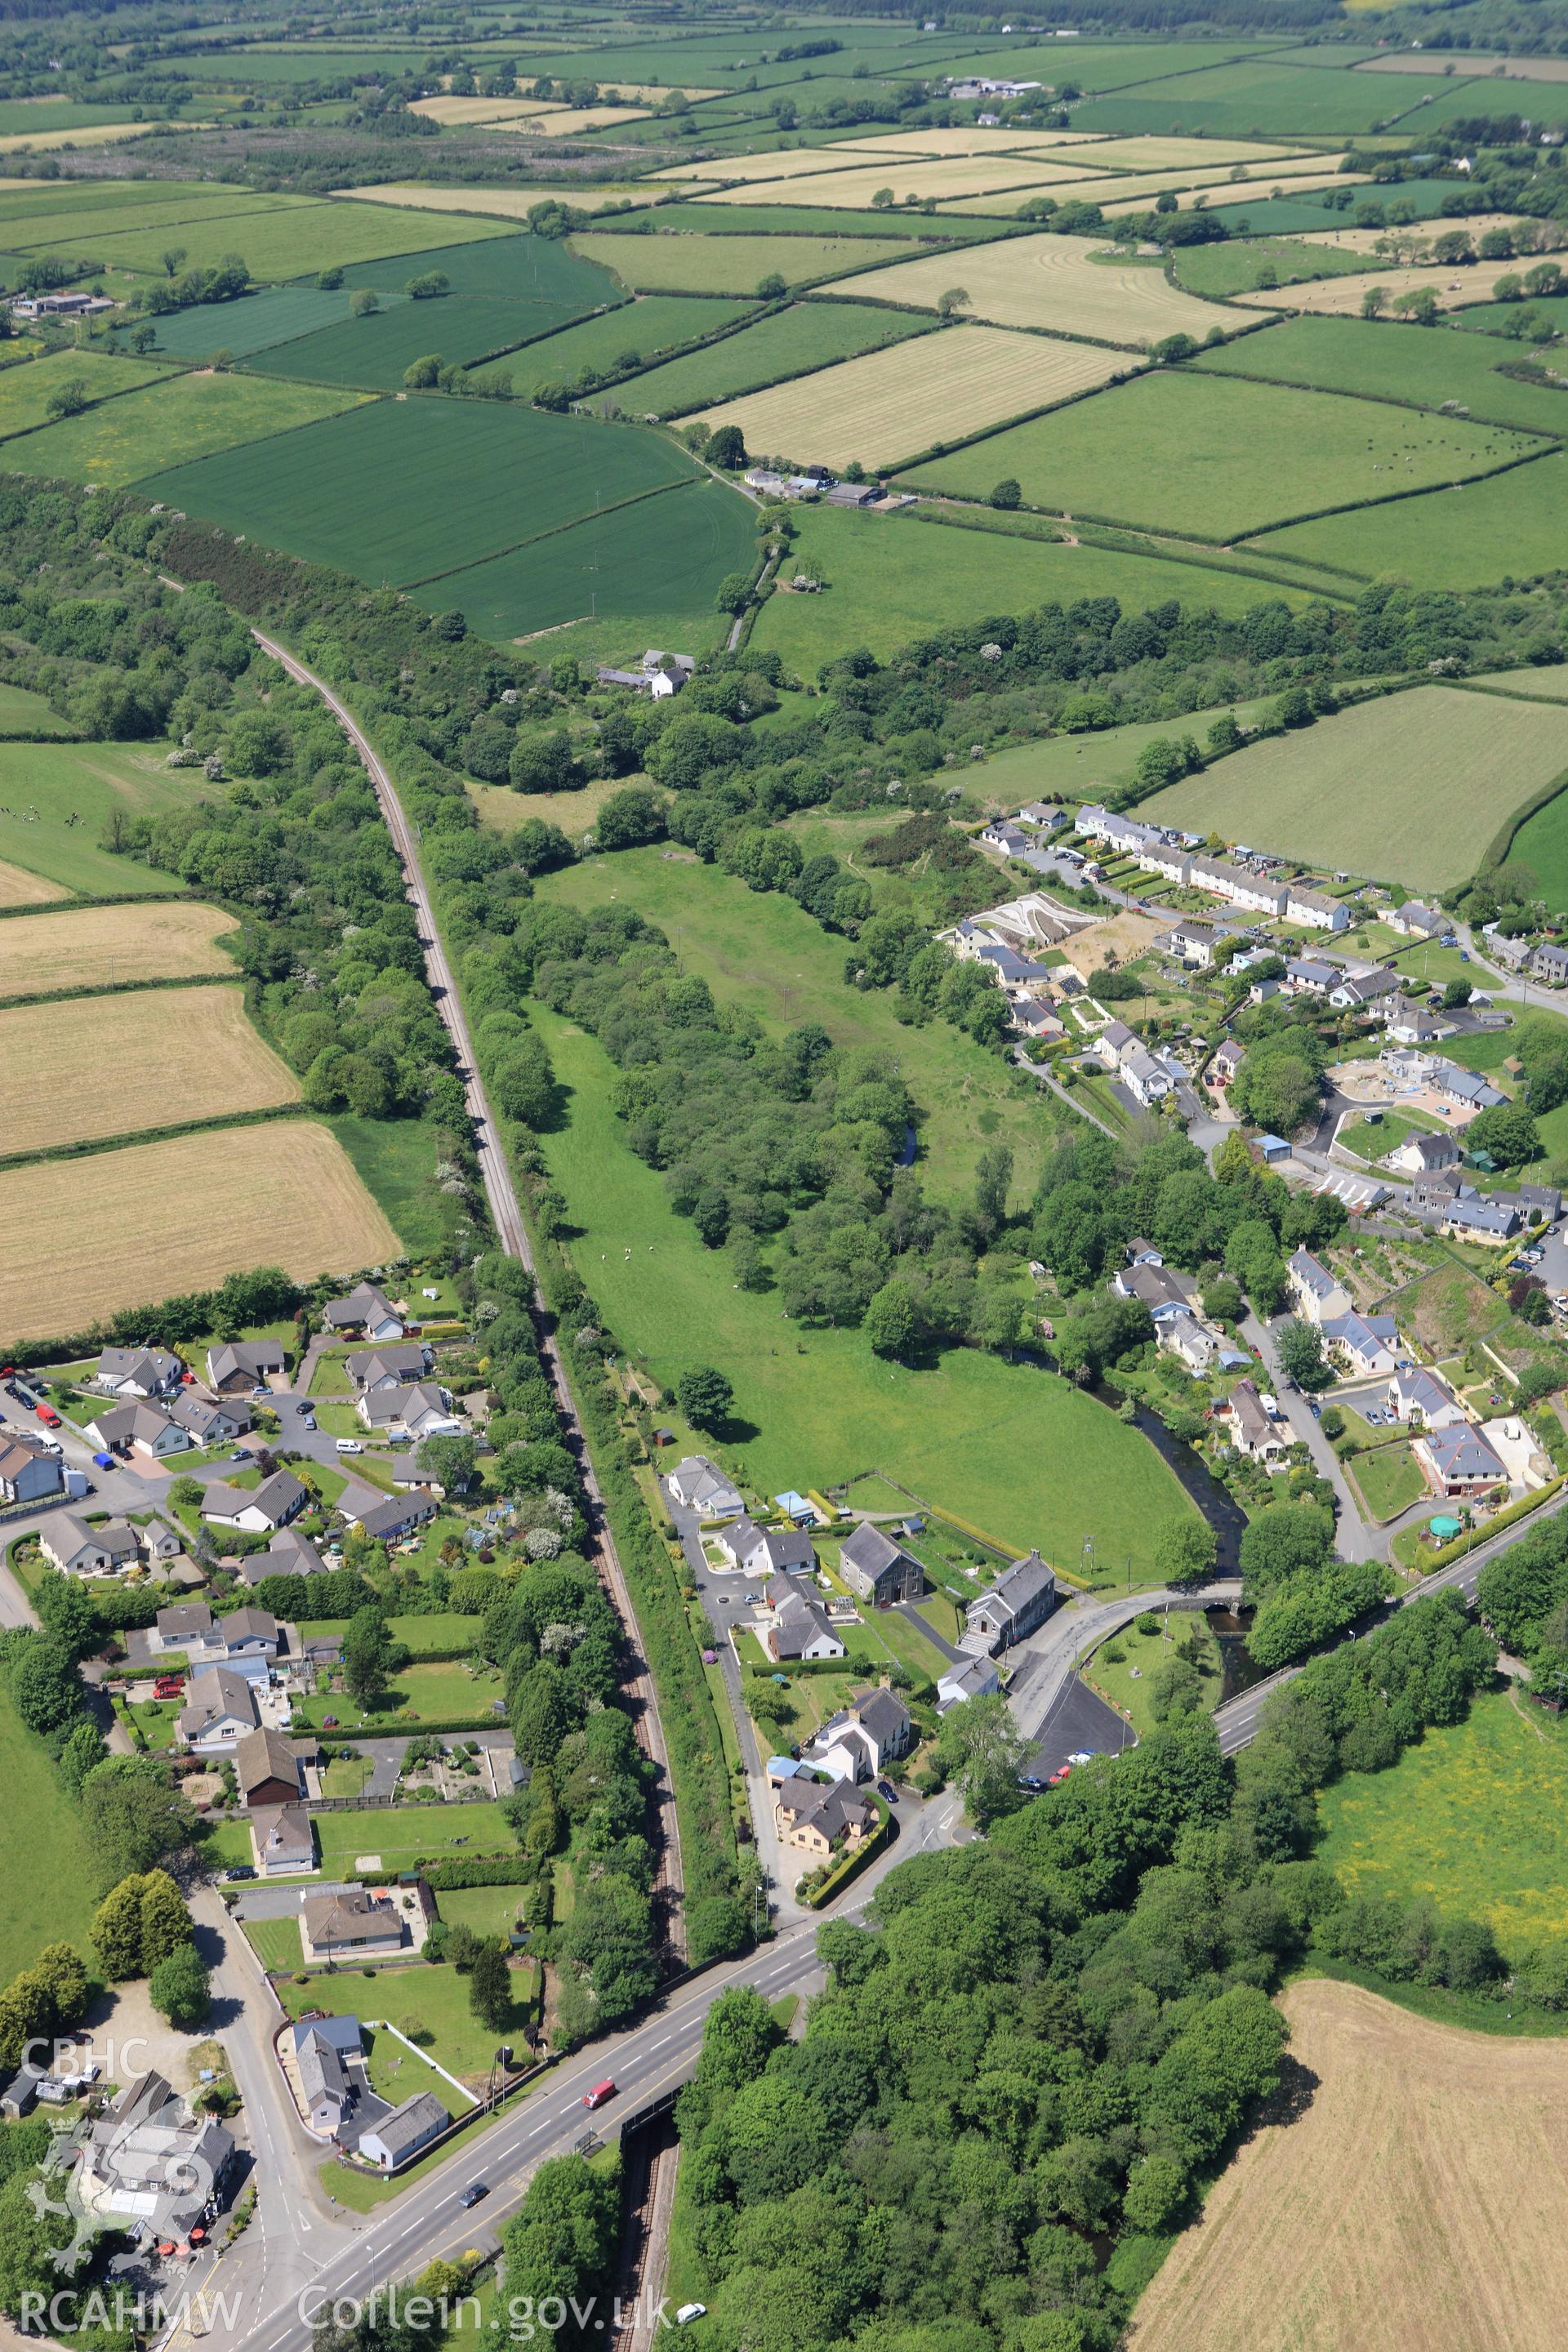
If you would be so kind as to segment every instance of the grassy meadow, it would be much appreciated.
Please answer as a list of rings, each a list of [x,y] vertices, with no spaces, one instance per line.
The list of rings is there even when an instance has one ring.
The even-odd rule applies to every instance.
[[[1527,577],[1561,567],[1568,520],[1568,458],[1557,451],[1539,461],[1480,480],[1272,531],[1254,542],[1258,553],[1284,555],[1342,571],[1356,580],[1392,574],[1428,589],[1465,590],[1494,583],[1506,575]]]
[[[109,402],[28,435],[5,451],[6,465],[24,473],[122,487],[160,470],[175,449],[187,466],[241,444],[260,445],[356,406],[363,395],[300,383],[270,383],[248,375],[204,373],[181,374],[146,386],[127,399]],[[292,443],[285,443],[275,461],[287,467]]]
[[[6,1982],[34,1961],[42,1945],[61,1939],[72,1943],[84,1958],[91,1958],[88,1936],[96,1905],[97,1872],[75,1807],[67,1797],[44,1747],[23,1727],[7,1693],[0,1688],[0,1768],[6,1793],[5,1818],[12,1827],[0,1834],[0,1855],[8,1892],[0,1924],[0,1982]]]
[[[779,274],[791,288],[832,278],[843,271],[900,257],[908,248],[898,239],[847,236],[814,236],[759,234],[722,237],[685,234],[632,236],[595,230],[573,238],[574,250],[609,270],[633,290],[753,296],[762,279]]]
[[[1499,372],[1516,358],[1516,346],[1446,329],[1424,330],[1381,321],[1302,318],[1288,320],[1201,354],[1191,365],[1194,374],[1250,377],[1436,408],[1451,401],[1500,424],[1559,436],[1568,433],[1568,394],[1550,386],[1521,383]],[[1227,251],[1225,246],[1199,250]]]
[[[626,393],[626,405],[637,413],[674,416],[930,331],[927,321],[871,306],[837,303],[797,303],[713,344],[645,373]]]
[[[133,895],[178,888],[178,878],[100,846],[103,827],[114,812],[130,818],[187,803],[197,787],[190,773],[170,772],[155,749],[140,743],[93,742],[85,743],[13,742],[5,751],[4,798],[0,800],[0,858],[40,875],[73,894]],[[0,699],[0,734],[8,725],[42,725],[31,709],[38,698],[7,687]],[[21,992],[17,986],[5,986],[0,993]]]
[[[584,368],[607,373],[631,361],[648,361],[716,333],[747,317],[751,304],[723,298],[654,295],[640,299],[563,329],[472,372],[479,382],[493,376],[509,376],[519,398],[540,387],[572,383]],[[618,394],[626,409],[640,415],[643,410],[636,394]]]

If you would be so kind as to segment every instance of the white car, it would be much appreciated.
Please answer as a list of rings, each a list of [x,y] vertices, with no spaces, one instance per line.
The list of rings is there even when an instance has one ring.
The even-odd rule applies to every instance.
[[[683,2326],[707,2315],[707,2307],[699,2302],[691,2302],[680,2307],[676,2314],[675,2324],[679,2326]]]

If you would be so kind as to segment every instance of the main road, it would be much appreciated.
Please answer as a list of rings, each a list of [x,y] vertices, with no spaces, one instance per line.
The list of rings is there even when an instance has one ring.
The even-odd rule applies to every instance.
[[[402,863],[407,896],[416,911],[426,977],[438,1011],[451,1038],[474,1136],[474,1146],[495,1229],[505,1252],[521,1264],[532,1281],[536,1312],[542,1322],[543,1303],[537,1270],[506,1155],[486,1094],[457,984],[443,945],[417,851],[417,839],[385,766],[347,705],[334,690],[279,643],[253,628],[255,642],[295,680],[321,696],[364,767]],[[676,1912],[683,1885],[677,1816],[657,1691],[642,1652],[637,1620],[584,1433],[554,1336],[546,1332],[540,1342],[568,1443],[579,1466],[600,1573],[621,1620],[630,1654],[624,1688],[637,1708],[638,1738],[657,1768],[658,1886],[669,1900],[669,1933],[679,1942],[681,1932]]]

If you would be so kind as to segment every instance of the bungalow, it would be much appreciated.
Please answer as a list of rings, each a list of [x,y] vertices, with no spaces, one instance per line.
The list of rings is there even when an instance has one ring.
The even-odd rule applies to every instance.
[[[858,1596],[879,1607],[898,1601],[919,1600],[925,1589],[925,1572],[919,1559],[898,1546],[868,1520],[862,1520],[842,1545],[838,1568],[843,1580]]]
[[[184,1389],[170,1401],[169,1414],[196,1444],[204,1446],[226,1444],[253,1428],[255,1417],[247,1402],[220,1401],[195,1389]]]
[[[301,1760],[287,1738],[273,1729],[253,1728],[237,1741],[235,1764],[242,1804],[253,1809],[296,1806],[305,1793]]]
[[[1289,923],[1336,932],[1348,929],[1350,920],[1348,910],[1340,899],[1296,883],[1287,884],[1285,919]]]
[[[178,1738],[187,1748],[197,1755],[232,1755],[244,1737],[257,1728],[258,1717],[251,1684],[245,1675],[227,1666],[212,1666],[195,1675],[189,1685],[189,1700],[176,1718],[175,1727]]]
[[[729,1524],[715,1538],[716,1548],[733,1569],[763,1580],[776,1572],[814,1572],[817,1556],[808,1537],[793,1526],[785,1529],[761,1529],[745,1516]]]
[[[699,1454],[685,1458],[668,1475],[665,1482],[670,1496],[683,1507],[697,1512],[703,1519],[726,1520],[741,1517],[745,1508],[742,1494],[708,1457]]]
[[[1414,1047],[1428,1046],[1447,1034],[1447,1024],[1437,1021],[1422,1006],[1399,996],[1387,1000],[1384,1013],[1384,1030],[1389,1039],[1398,1045]]]
[[[219,1344],[208,1350],[206,1359],[207,1384],[214,1395],[241,1395],[266,1385],[269,1375],[284,1371],[285,1357],[281,1343],[269,1339]]]
[[[1007,1647],[1035,1630],[1056,1610],[1059,1598],[1053,1572],[1036,1549],[1000,1577],[993,1588],[967,1605],[965,1613],[968,1633],[981,1639],[991,1651]]]
[[[180,1384],[185,1369],[180,1359],[170,1351],[156,1348],[106,1348],[100,1352],[94,1378],[96,1384],[107,1392],[132,1398],[148,1399],[168,1393]]]
[[[811,1661],[841,1658],[846,1654],[845,1644],[833,1629],[820,1603],[802,1590],[794,1590],[778,1601],[764,1633],[764,1646],[777,1662],[796,1659]]]
[[[1411,1452],[1433,1492],[1447,1497],[1475,1496],[1509,1483],[1506,1467],[1482,1432],[1467,1424],[1423,1433],[1412,1441]]]
[[[1310,993],[1324,997],[1343,977],[1339,966],[1313,958],[1288,960],[1281,983],[1283,992],[1289,994]]]
[[[1156,1326],[1156,1343],[1158,1347],[1176,1355],[1194,1376],[1201,1377],[1209,1371],[1216,1359],[1219,1344],[1212,1332],[1190,1311],[1180,1311],[1168,1316]]]
[[[434,1381],[424,1381],[408,1386],[378,1387],[363,1391],[356,1402],[356,1413],[367,1428],[395,1440],[420,1441],[427,1436],[462,1433],[467,1427],[461,1416],[453,1411],[451,1396]]]
[[[1246,1049],[1238,1041],[1227,1038],[1221,1043],[1212,1058],[1209,1066],[1209,1074],[1219,1087],[1226,1087],[1233,1082],[1245,1059]]]
[[[1363,1317],[1352,1311],[1334,1318],[1324,1318],[1320,1327],[1323,1342],[1331,1355],[1342,1358],[1354,1376],[1364,1378],[1390,1377],[1397,1368],[1398,1332],[1394,1318],[1380,1316]]]
[[[1383,999],[1402,992],[1400,976],[1381,967],[1367,971],[1342,974],[1328,992],[1328,1002],[1334,1009],[1356,1013],[1376,1008]]]
[[[384,1958],[404,1948],[406,1934],[397,1907],[385,1896],[375,1897],[363,1887],[347,1887],[305,1898],[300,1907],[300,1930],[304,1960],[311,1964],[350,1957]]]
[[[1476,1194],[1469,1197],[1458,1196],[1450,1202],[1441,1229],[1445,1234],[1480,1244],[1494,1244],[1508,1241],[1518,1232],[1521,1222],[1518,1213],[1508,1202],[1495,1195],[1489,1198]]]
[[[989,1656],[976,1656],[953,1664],[940,1678],[937,1685],[939,1712],[945,1714],[952,1706],[996,1693],[1001,1687],[996,1665]]]
[[[1055,804],[1038,802],[1023,805],[1016,814],[1019,822],[1048,835],[1060,832],[1068,825],[1068,820],[1065,812]]]
[[[262,1609],[247,1605],[216,1620],[211,1641],[221,1645],[226,1660],[234,1661],[247,1658],[275,1659],[279,1650],[279,1630],[276,1618]]]
[[[1054,1011],[1030,998],[1026,997],[1014,1000],[1010,1014],[1012,1026],[1033,1036],[1051,1044],[1066,1035],[1065,1024]]]
[[[283,1528],[273,1536],[265,1552],[248,1555],[241,1563],[241,1573],[247,1582],[255,1585],[267,1577],[281,1575],[314,1575],[326,1573],[326,1565],[315,1545],[293,1528]]]
[[[1288,1450],[1289,1433],[1281,1432],[1264,1409],[1255,1383],[1248,1379],[1237,1382],[1223,1410],[1230,1423],[1230,1441],[1237,1450],[1254,1459],[1268,1462],[1279,1458]]]
[[[0,1501],[9,1504],[34,1502],[64,1490],[64,1475],[59,1458],[31,1435],[6,1431],[0,1433]]]
[[[1437,1059],[1432,1073],[1432,1084],[1436,1089],[1456,1102],[1478,1111],[1503,1105],[1508,1099],[1507,1096],[1473,1071],[1444,1059]]]
[[[398,1340],[404,1337],[406,1326],[379,1288],[363,1281],[346,1296],[327,1301],[322,1310],[323,1327],[329,1330],[361,1330],[367,1340],[376,1342]]]
[[[1388,1408],[1402,1423],[1438,1430],[1467,1423],[1468,1418],[1462,1406],[1445,1382],[1426,1369],[1408,1367],[1396,1371],[1390,1381],[1387,1392]]]
[[[1459,1165],[1461,1155],[1459,1143],[1452,1132],[1427,1133],[1413,1132],[1393,1151],[1386,1156],[1388,1165],[1402,1173],[1415,1176],[1426,1176]]]
[[[84,1433],[97,1450],[128,1453],[133,1445],[159,1459],[190,1449],[195,1442],[191,1433],[158,1406],[143,1401],[126,1401],[103,1409],[85,1428]]]
[[[1345,1317],[1352,1311],[1352,1301],[1348,1291],[1323,1265],[1304,1248],[1298,1248],[1287,1261],[1287,1283],[1298,1312],[1310,1321],[1321,1325],[1327,1319]]]
[[[387,2174],[394,2173],[448,2129],[450,2119],[447,2108],[432,2092],[420,2092],[375,2122],[371,2128],[359,2134],[357,2154]]]
[[[1020,854],[1033,845],[1030,835],[1009,820],[996,818],[986,824],[980,836],[983,845],[1008,856]]]
[[[875,1826],[878,1817],[869,1801],[842,1781],[826,1785],[797,1776],[781,1785],[775,1796],[775,1821],[781,1844],[805,1852],[820,1862],[841,1848],[855,1849]]]
[[[109,1575],[140,1561],[140,1545],[134,1530],[122,1523],[111,1522],[94,1526],[68,1511],[55,1514],[38,1523],[37,1530],[44,1558],[60,1572],[85,1577]]]
[[[1123,1082],[1141,1105],[1147,1108],[1173,1092],[1175,1082],[1170,1071],[1143,1047],[1135,1045],[1123,1058],[1120,1074]]]
[[[420,1381],[431,1367],[433,1352],[428,1344],[421,1341],[406,1342],[350,1352],[343,1360],[343,1370],[353,1388],[363,1391],[392,1388]]]
[[[1190,970],[1207,970],[1213,963],[1218,934],[1211,927],[1196,923],[1182,922],[1173,926],[1170,931],[1156,938],[1153,944],[1161,951],[1169,955]]]
[[[1442,939],[1452,934],[1451,919],[1441,911],[1413,898],[1389,913],[1387,919],[1390,927],[1403,936],[1423,939]]]
[[[1284,912],[1288,894],[1284,885],[1229,861],[1201,856],[1191,860],[1190,878],[1193,887],[1220,896],[1247,909],[1279,919]]]
[[[437,1500],[426,1488],[415,1488],[402,1496],[383,1501],[366,1508],[357,1508],[351,1513],[364,1534],[381,1542],[400,1542],[437,1516]]]
[[[270,1533],[298,1517],[309,1500],[308,1489],[290,1472],[277,1471],[251,1490],[216,1481],[206,1487],[201,1508],[202,1517],[217,1526],[230,1528],[247,1533]]]
[[[314,1842],[310,1816],[303,1806],[291,1801],[252,1811],[250,1834],[255,1867],[259,1877],[265,1879],[311,1872],[315,1865]]]

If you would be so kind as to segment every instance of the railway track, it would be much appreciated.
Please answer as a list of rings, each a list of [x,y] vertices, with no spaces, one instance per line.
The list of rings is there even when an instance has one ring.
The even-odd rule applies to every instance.
[[[668,1935],[679,1958],[684,1956],[679,1906],[683,1883],[677,1815],[657,1691],[643,1653],[637,1622],[582,1425],[554,1336],[542,1328],[544,1304],[532,1250],[507,1160],[480,1076],[456,982],[441,940],[417,853],[417,839],[383,761],[342,698],[279,643],[253,627],[254,642],[296,681],[320,695],[363,763],[402,864],[408,899],[416,910],[427,980],[440,1016],[452,1040],[482,1181],[498,1237],[504,1250],[522,1265],[531,1280],[536,1323],[542,1328],[541,1354],[551,1381],[566,1443],[579,1467],[596,1572],[622,1625],[628,1669],[622,1679],[640,1744],[658,1771],[655,1893],[661,1897]]]

